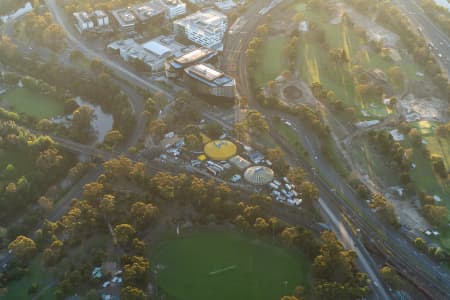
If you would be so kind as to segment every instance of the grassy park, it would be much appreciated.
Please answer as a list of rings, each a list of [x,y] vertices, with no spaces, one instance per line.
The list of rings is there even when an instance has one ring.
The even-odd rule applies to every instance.
[[[299,155],[304,157],[305,156],[307,152],[298,136],[295,130],[294,130],[285,124],[281,123],[275,123],[274,127],[278,132],[284,139],[287,142],[292,146]]]
[[[255,75],[256,82],[259,87],[265,84],[269,81],[275,79],[286,67],[286,63],[284,60],[284,52],[283,48],[287,40],[284,36],[275,36],[273,37],[269,37],[265,39],[262,46],[263,48],[263,56],[259,65],[258,63],[258,70]]]
[[[0,103],[3,102],[10,110],[28,115],[39,119],[44,118],[49,118],[64,114],[64,109],[63,104],[52,98],[31,91],[25,88],[16,88],[10,90],[0,97]]]
[[[287,294],[291,294],[297,285],[309,286],[309,264],[307,260],[300,252],[283,248],[276,244],[238,233],[228,232],[195,232],[167,239],[158,245],[154,251],[151,259],[154,270],[157,270],[158,285],[160,290],[169,297],[164,299],[174,299],[178,300],[189,299],[203,300],[210,299],[226,299],[267,300],[278,299]]]
[[[414,181],[416,182],[418,189],[433,195],[439,195],[443,201],[448,200],[444,203],[450,208],[450,179],[443,180],[433,171],[431,162],[423,156],[420,150],[417,150],[413,152],[412,161],[417,165],[415,169],[412,170],[411,174]],[[430,152],[431,157],[436,156],[442,158],[446,168],[450,169],[450,141],[447,139],[438,137],[435,133],[435,128],[437,127],[437,123],[433,123],[426,121],[422,121],[411,124],[416,128],[421,131],[423,138],[426,141],[426,145],[422,145]]]
[[[430,153],[430,156],[442,157],[446,168],[450,168],[450,141],[444,138],[438,137],[434,131],[438,124],[423,121],[410,124],[421,131],[423,139],[427,143],[418,148],[413,146],[407,137],[401,143],[409,155],[410,161],[415,164],[415,168],[410,169],[410,174],[417,190],[425,192],[431,195],[438,195],[443,201],[442,203],[446,205],[450,208],[450,201],[448,200],[450,196],[450,179],[442,180],[434,171],[432,167],[432,162],[424,156],[423,149],[427,149]],[[391,186],[400,184],[397,171],[391,169],[385,161],[383,155],[380,154],[371,146],[369,141],[364,138],[354,142],[352,154],[356,161],[367,171],[369,176],[373,178],[382,178],[384,183]]]
[[[389,184],[391,186],[400,185],[399,177],[397,173],[393,170],[389,166],[384,156],[374,149],[370,142],[367,138],[362,138],[355,141],[352,146],[352,156],[355,162],[359,164],[366,171],[370,178],[375,178],[382,179],[385,184]]]
[[[401,68],[402,72],[407,79],[417,79],[416,72],[421,71],[420,67],[405,55],[400,62],[393,62],[385,59],[368,46],[366,40],[358,35],[355,29],[343,22],[340,24],[330,24],[329,17],[325,12],[319,13],[313,11],[309,11],[305,15],[308,22],[314,22],[318,27],[324,31],[326,41],[330,49],[335,48],[339,48],[344,49],[350,61],[348,64],[337,64],[333,62],[327,50],[318,43],[300,41],[298,61],[297,66],[307,83],[320,82],[326,89],[333,90],[338,98],[346,104],[357,108],[357,117],[361,118],[363,117],[359,110],[365,110],[372,116],[378,118],[385,118],[390,112],[384,105],[380,99],[363,99],[355,92],[357,84],[353,75],[353,68],[357,65],[366,70],[370,70],[379,69],[386,73],[392,67],[397,65]],[[396,92],[400,92],[400,87]]]
[[[358,84],[355,79],[354,68],[358,66],[365,70],[371,71],[377,69],[387,74],[392,67],[398,66],[406,79],[413,80],[418,78],[416,73],[424,71],[409,57],[403,54],[401,60],[394,62],[383,57],[370,46],[365,38],[359,35],[355,27],[343,22],[336,24],[330,23],[330,16],[325,12],[318,12],[297,4],[292,8],[292,12],[303,12],[306,21],[324,32],[327,48],[319,43],[303,38],[299,39],[298,50],[298,57],[296,68],[299,72],[301,77],[310,84],[314,82],[320,82],[326,89],[334,91],[337,97],[345,104],[356,108],[356,115],[357,119],[378,118],[383,119],[392,112],[382,103],[382,99],[367,96],[363,98],[356,92]],[[256,85],[261,86],[274,79],[288,68],[284,49],[288,40],[288,33],[271,35],[263,40],[261,61],[255,73]],[[344,49],[349,59],[349,63],[334,63],[328,51],[334,48]],[[392,86],[395,93],[402,93],[403,86],[395,86],[388,77],[388,81]],[[364,116],[361,110],[367,112],[368,116]]]
[[[36,284],[38,288],[38,293],[42,290],[42,294],[35,299],[40,300],[51,300],[56,299],[54,295],[54,280],[48,272],[49,271],[45,271],[44,266],[40,257],[36,257],[31,263],[25,275],[21,279],[16,281],[12,281],[8,286],[7,291],[5,295],[5,299],[30,299],[34,296],[28,293],[28,289],[34,284]]]

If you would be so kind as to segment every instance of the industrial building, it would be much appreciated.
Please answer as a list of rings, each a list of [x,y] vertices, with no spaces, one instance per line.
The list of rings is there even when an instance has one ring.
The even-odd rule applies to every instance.
[[[222,41],[228,26],[228,17],[222,13],[212,9],[198,11],[184,18],[177,20],[173,23],[175,35],[186,38],[195,43],[205,47],[221,50],[223,47]]]
[[[188,67],[184,70],[185,74],[185,80],[187,84],[190,88],[192,92],[197,94],[204,95],[234,99],[235,95],[235,82],[234,78],[226,75],[222,72],[213,68],[211,65],[205,64],[199,64]]]
[[[197,64],[211,61],[211,60],[217,56],[217,51],[213,49],[207,48],[198,48],[183,55],[172,59],[167,61],[165,65],[166,77],[172,79],[182,78],[184,74],[184,69],[195,64]]]
[[[110,26],[110,22],[109,21],[109,17],[104,11],[100,10],[96,10],[92,13],[88,13],[83,11],[81,12],[76,12],[72,14],[75,19],[75,26],[79,33],[82,33],[90,31],[98,31]]]
[[[186,4],[179,0],[154,0],[157,1],[164,10],[165,12],[165,17],[168,19],[174,19],[185,14],[186,14]]]
[[[111,43],[107,46],[107,51],[111,53],[120,55],[124,61],[134,63],[138,60],[147,67],[147,71],[155,72],[156,71],[160,71],[164,69],[164,65],[167,59],[173,57],[178,57],[184,55],[185,53],[193,50],[194,46],[188,47],[177,42],[174,36],[160,36],[151,40],[141,44],[136,42],[134,39],[127,39],[118,41]]]
[[[117,9],[112,11],[112,14],[116,23],[117,27],[119,31],[127,33],[131,35],[136,33],[136,25],[137,21],[135,16],[130,9],[126,8],[120,8],[122,9]]]

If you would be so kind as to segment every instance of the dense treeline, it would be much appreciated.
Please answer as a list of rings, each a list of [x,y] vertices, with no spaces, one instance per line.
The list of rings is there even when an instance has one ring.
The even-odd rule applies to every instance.
[[[42,15],[32,12],[25,16],[24,23],[24,31],[27,37],[32,41],[36,43],[47,47],[55,51],[60,51],[65,48],[66,40],[66,34],[59,24],[54,23],[51,14],[48,12]]]
[[[148,174],[145,165],[139,162],[135,163],[125,157],[120,157],[104,163],[105,173],[94,182],[85,185],[81,199],[74,201],[73,205],[63,218],[55,223],[46,221],[42,228],[36,232],[35,240],[20,236],[9,245],[20,265],[11,267],[3,278],[6,282],[38,252],[42,250],[42,257],[45,264],[53,267],[59,277],[56,293],[57,300],[77,292],[88,291],[87,294],[94,294],[100,282],[91,278],[91,270],[102,263],[108,256],[106,252],[107,245],[102,245],[87,249],[88,253],[83,260],[72,261],[68,253],[70,248],[77,247],[81,242],[100,235],[111,235],[115,245],[123,254],[120,260],[120,266],[123,271],[123,283],[121,292],[124,299],[146,299],[146,287],[151,277],[150,267],[152,263],[147,259],[148,251],[146,243],[157,224],[171,227],[189,220],[195,225],[222,224],[233,223],[238,229],[277,239],[288,247],[301,250],[314,261],[314,289],[308,292],[322,299],[330,291],[344,299],[362,298],[368,291],[368,277],[358,271],[355,264],[356,254],[352,251],[346,251],[331,232],[324,232],[319,240],[309,229],[293,226],[264,212],[261,204],[270,204],[270,197],[257,194],[246,196],[238,191],[234,191],[227,185],[215,181],[181,173],[175,174],[160,172],[153,175]],[[302,180],[304,172],[289,173],[290,178]],[[303,288],[299,287],[295,292],[295,296],[302,300],[305,295]],[[126,190],[118,186],[127,186]]]
[[[27,172],[23,174],[10,162],[6,161],[1,161],[0,180],[0,220],[6,223],[14,218],[25,209],[30,208],[37,203],[39,196],[44,194],[50,186],[65,175],[70,167],[74,164],[74,159],[71,155],[61,152],[50,138],[46,136],[37,136],[32,134],[27,130],[19,126],[13,121],[0,121],[0,149],[8,153],[14,153],[14,155],[28,161],[30,166]]]

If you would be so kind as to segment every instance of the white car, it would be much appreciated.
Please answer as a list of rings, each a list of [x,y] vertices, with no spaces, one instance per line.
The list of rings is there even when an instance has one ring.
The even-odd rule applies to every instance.
[[[232,176],[230,180],[231,182],[235,183],[241,180],[241,176],[238,174],[236,174]]]
[[[280,186],[281,184],[278,180],[274,180],[272,181],[275,185]]]

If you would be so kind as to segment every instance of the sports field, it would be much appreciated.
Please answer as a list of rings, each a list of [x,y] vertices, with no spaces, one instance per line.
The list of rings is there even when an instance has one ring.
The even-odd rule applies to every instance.
[[[167,294],[165,299],[180,300],[208,300],[213,299],[222,300],[270,300],[279,299],[285,294],[291,295],[294,288],[298,285],[308,286],[309,280],[309,262],[300,252],[286,249],[254,237],[232,232],[197,232],[168,239],[158,245],[154,251],[151,259],[153,270],[157,270],[158,283],[160,294]]]
[[[39,119],[44,118],[49,118],[64,114],[64,108],[62,103],[60,103],[56,100],[51,98],[44,95],[40,95],[25,88],[17,88],[10,90],[0,97],[0,102],[4,102],[7,106],[9,106],[8,110],[14,111],[20,113],[24,113],[28,115]]]

